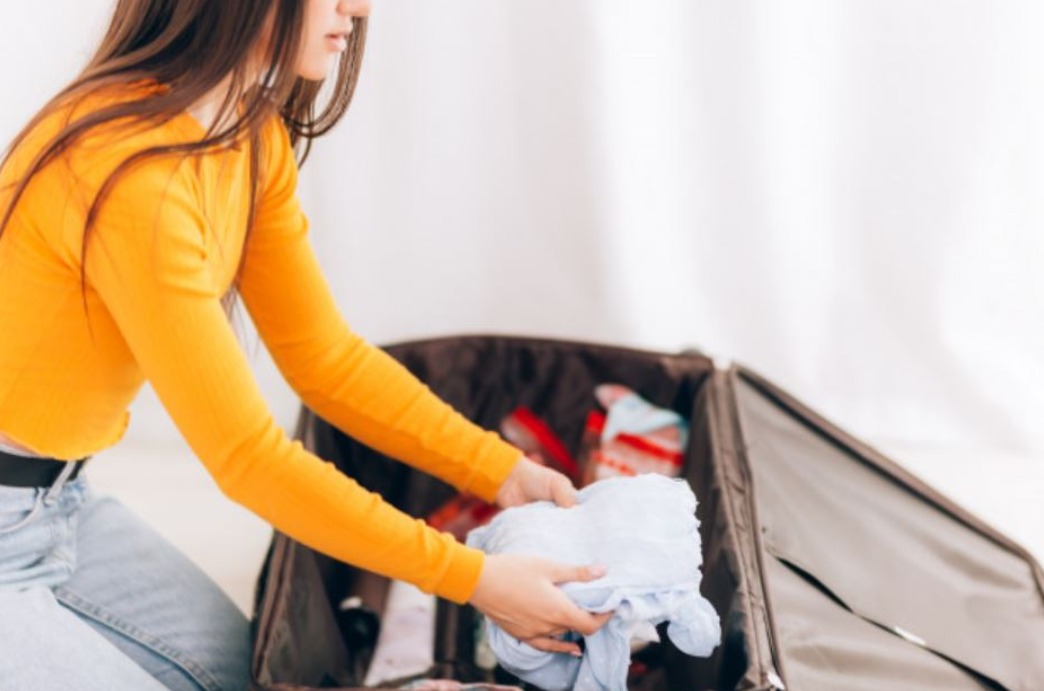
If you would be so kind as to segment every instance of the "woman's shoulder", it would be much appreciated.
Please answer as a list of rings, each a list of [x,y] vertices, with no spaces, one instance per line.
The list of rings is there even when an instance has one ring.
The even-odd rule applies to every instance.
[[[10,163],[14,164],[16,175],[25,173],[28,166],[64,133],[76,133],[62,148],[51,164],[78,178],[82,182],[95,178],[106,171],[110,172],[121,163],[141,152],[172,147],[189,142],[197,135],[187,112],[159,118],[145,118],[135,115],[134,103],[151,97],[162,89],[156,83],[132,82],[104,86],[85,93],[74,94],[59,98],[29,131],[13,152]],[[109,118],[119,106],[127,106],[125,115]]]
[[[142,102],[163,92],[165,88],[153,82],[133,82],[102,89],[68,105],[65,110],[66,121],[73,123],[87,122],[98,117],[108,117],[124,111],[128,114],[114,117],[92,127],[77,142],[77,146],[85,150],[94,149],[109,150],[126,155],[151,148],[175,146],[190,143],[202,138],[203,128],[190,114],[184,111],[160,116],[145,116],[146,110],[135,108],[135,104]]]
[[[75,227],[105,189],[105,199],[140,200],[163,195],[181,194],[193,200],[199,190],[193,159],[176,152],[137,158],[138,153],[153,152],[190,141],[195,134],[189,124],[176,119],[156,123],[125,118],[123,122],[104,122],[72,140],[55,156],[43,163],[20,196],[19,206],[26,218],[45,219],[61,210],[61,223],[51,218],[55,227],[63,225],[71,218]],[[13,151],[0,172],[0,188],[26,178],[41,154],[67,129],[114,105],[148,97],[148,91],[139,84],[120,87],[67,99],[59,103],[37,122]]]

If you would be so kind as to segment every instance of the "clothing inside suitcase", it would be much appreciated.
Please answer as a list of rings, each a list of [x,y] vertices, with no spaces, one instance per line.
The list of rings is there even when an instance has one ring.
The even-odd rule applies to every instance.
[[[698,497],[704,556],[702,591],[722,617],[722,645],[704,661],[679,654],[666,639],[639,654],[649,670],[633,688],[664,689],[979,689],[1044,690],[1044,663],[1037,654],[1044,639],[1044,583],[1039,565],[1020,548],[763,379],[741,367],[716,370],[710,359],[697,355],[665,355],[604,346],[502,337],[463,337],[404,344],[387,348],[442,398],[489,430],[519,404],[531,408],[575,449],[597,384],[616,381],[631,387],[653,403],[674,409],[691,420],[692,433],[683,473]],[[379,612],[387,585],[277,534],[257,587],[253,676],[256,689],[355,688],[365,672],[352,632],[340,629],[335,609],[347,594],[356,594]],[[305,411],[298,430],[306,445],[408,513],[423,516],[456,493],[449,486],[371,451]],[[439,601],[434,665],[428,676],[470,681],[494,681],[473,663],[474,610]]]

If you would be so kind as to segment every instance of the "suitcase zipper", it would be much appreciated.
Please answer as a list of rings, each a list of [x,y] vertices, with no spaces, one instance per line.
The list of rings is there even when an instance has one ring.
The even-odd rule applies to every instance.
[[[767,672],[766,678],[771,687],[777,691],[786,691],[786,686],[775,669],[770,668]]]
[[[749,462],[745,442],[744,421],[741,414],[735,389],[740,372],[740,367],[728,362],[728,369],[721,371],[725,398],[723,402],[731,425],[731,431],[736,442],[734,446],[736,464],[745,477],[749,491],[745,499],[746,508],[750,521],[750,538],[753,544],[756,569],[756,581],[759,587],[764,613],[769,656],[767,662],[766,680],[777,691],[785,691],[785,666],[779,646],[780,634],[775,618],[769,586],[766,580],[766,569],[764,561],[766,550],[762,540],[761,525],[757,503],[757,488]],[[727,361],[722,358],[714,358],[715,368]]]

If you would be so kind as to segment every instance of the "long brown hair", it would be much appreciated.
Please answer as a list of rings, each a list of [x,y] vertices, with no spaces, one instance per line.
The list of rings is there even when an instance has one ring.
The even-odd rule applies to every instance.
[[[86,214],[81,251],[86,253],[87,239],[101,206],[119,176],[146,158],[167,155],[197,155],[247,139],[251,145],[251,209],[247,231],[252,224],[259,186],[260,134],[264,121],[278,113],[288,129],[300,163],[305,161],[313,139],[328,132],[347,110],[357,82],[366,38],[366,18],[355,18],[348,48],[342,55],[327,102],[320,108],[319,97],[324,82],[304,80],[295,75],[304,18],[304,0],[118,0],[105,37],[83,72],[41,109],[12,142],[0,162],[0,169],[29,134],[49,115],[102,90],[140,82],[154,82],[164,87],[135,100],[123,100],[65,122],[64,127],[39,151],[17,183],[0,220],[0,237],[32,178],[93,129],[112,123],[162,124],[177,116],[230,77],[231,87],[213,123],[200,141],[148,148],[133,154],[117,166],[98,191]],[[256,51],[267,32],[268,43],[260,81],[256,82]],[[81,259],[81,283],[86,283]]]

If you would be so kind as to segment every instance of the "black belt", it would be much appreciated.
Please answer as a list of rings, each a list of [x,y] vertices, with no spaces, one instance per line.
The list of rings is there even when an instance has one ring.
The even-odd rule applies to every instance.
[[[50,487],[58,478],[63,469],[71,462],[76,465],[66,480],[71,481],[77,477],[89,459],[89,457],[76,461],[64,461],[48,458],[26,457],[10,454],[0,450],[0,485],[19,487]]]

